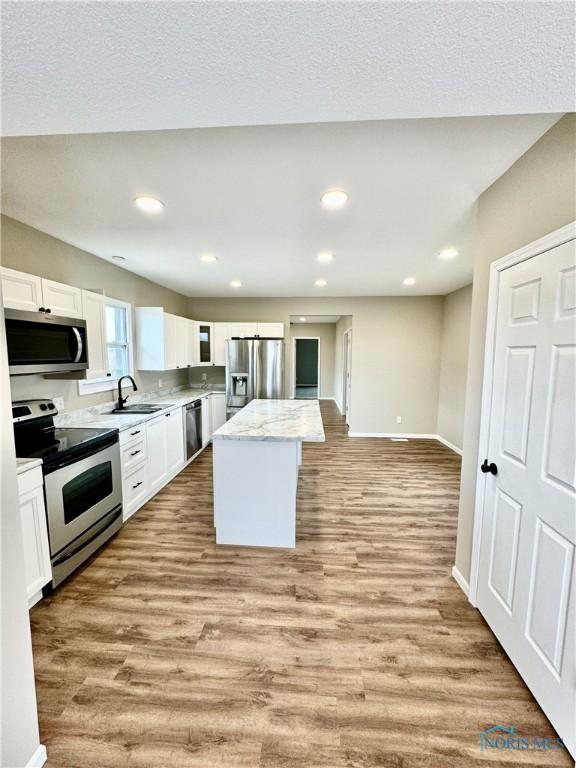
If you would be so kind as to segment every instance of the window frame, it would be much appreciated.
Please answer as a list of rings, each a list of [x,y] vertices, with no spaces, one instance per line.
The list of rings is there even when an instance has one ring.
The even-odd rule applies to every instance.
[[[121,308],[126,311],[126,331],[128,362],[128,371],[125,375],[134,376],[134,344],[133,321],[133,308],[131,303],[105,296],[104,301],[105,306],[112,306]],[[78,391],[80,396],[83,396],[116,389],[118,384],[118,378],[106,377],[95,379],[86,379],[78,381]],[[106,351],[108,351],[108,339],[106,336]]]

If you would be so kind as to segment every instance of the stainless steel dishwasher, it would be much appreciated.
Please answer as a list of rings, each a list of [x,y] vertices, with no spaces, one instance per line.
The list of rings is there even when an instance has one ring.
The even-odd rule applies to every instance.
[[[186,456],[187,460],[196,454],[202,447],[202,401],[199,399],[187,405],[185,408],[186,444]]]

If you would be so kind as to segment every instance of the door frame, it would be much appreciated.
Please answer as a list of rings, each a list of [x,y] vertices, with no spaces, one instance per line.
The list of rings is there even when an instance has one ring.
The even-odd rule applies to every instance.
[[[480,417],[480,431],[478,445],[478,464],[488,453],[490,434],[490,415],[492,408],[493,375],[496,340],[497,313],[499,297],[499,282],[501,273],[509,268],[561,245],[576,239],[576,220],[529,244],[491,263],[490,267],[487,309],[486,334]],[[487,476],[477,469],[477,476],[475,492],[472,551],[469,590],[469,601],[476,608],[480,560],[480,551],[485,501]]]
[[[343,415],[346,423],[349,428],[351,406],[351,396],[348,398],[347,378],[350,377],[350,396],[352,385],[351,379],[352,363],[352,328],[347,328],[344,332],[342,338],[343,347],[342,386],[342,403]],[[348,420],[345,419],[348,412]]]
[[[317,379],[318,399],[321,399],[321,336],[292,336],[292,358],[291,395],[292,399],[295,399],[296,389],[296,343],[298,340],[307,339],[317,340]]]

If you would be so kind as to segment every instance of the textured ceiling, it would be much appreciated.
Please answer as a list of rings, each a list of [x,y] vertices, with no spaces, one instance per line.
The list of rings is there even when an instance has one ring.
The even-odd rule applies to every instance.
[[[256,2],[25,2],[2,2],[2,98],[4,135],[20,135],[149,130],[179,128],[370,120],[402,118],[565,112],[574,109],[574,3],[514,1],[422,2],[339,2],[335,0]]]
[[[2,209],[6,214],[101,257],[125,256],[125,268],[190,296],[305,296],[445,294],[471,281],[476,198],[554,123],[558,115],[458,118],[313,125],[229,128],[4,139],[2,157]],[[329,187],[342,187],[351,195],[348,205],[340,211],[325,211],[320,204],[320,196]],[[152,217],[134,208],[133,197],[144,194],[157,196],[167,204],[163,213]],[[439,261],[437,252],[449,246],[458,247],[461,256],[452,261]],[[334,251],[334,262],[324,266],[316,261],[318,251]],[[203,264],[198,257],[207,250],[219,257],[216,264]],[[417,284],[409,289],[401,284],[404,277],[416,276]],[[228,282],[238,279],[244,283],[240,290],[231,289]],[[328,280],[325,289],[314,286],[317,278]]]

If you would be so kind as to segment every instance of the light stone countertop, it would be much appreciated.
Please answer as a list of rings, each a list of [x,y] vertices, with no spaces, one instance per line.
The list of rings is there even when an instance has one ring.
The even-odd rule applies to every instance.
[[[16,458],[17,466],[17,473],[18,475],[42,465],[42,459],[38,458]]]
[[[318,400],[268,400],[253,400],[245,407],[216,431],[212,435],[213,439],[239,440],[286,441],[325,442],[325,436]]]
[[[175,406],[183,406],[197,399],[216,393],[224,394],[223,390],[207,389],[188,389],[166,394],[160,394],[140,400],[130,398],[128,404],[140,402],[150,404],[166,405],[168,408],[148,414],[114,414],[102,412],[97,409],[87,409],[81,412],[72,412],[59,414],[55,419],[56,427],[73,427],[110,428],[116,428],[121,432],[143,423],[164,413]],[[107,405],[109,412],[115,406],[112,402]]]

